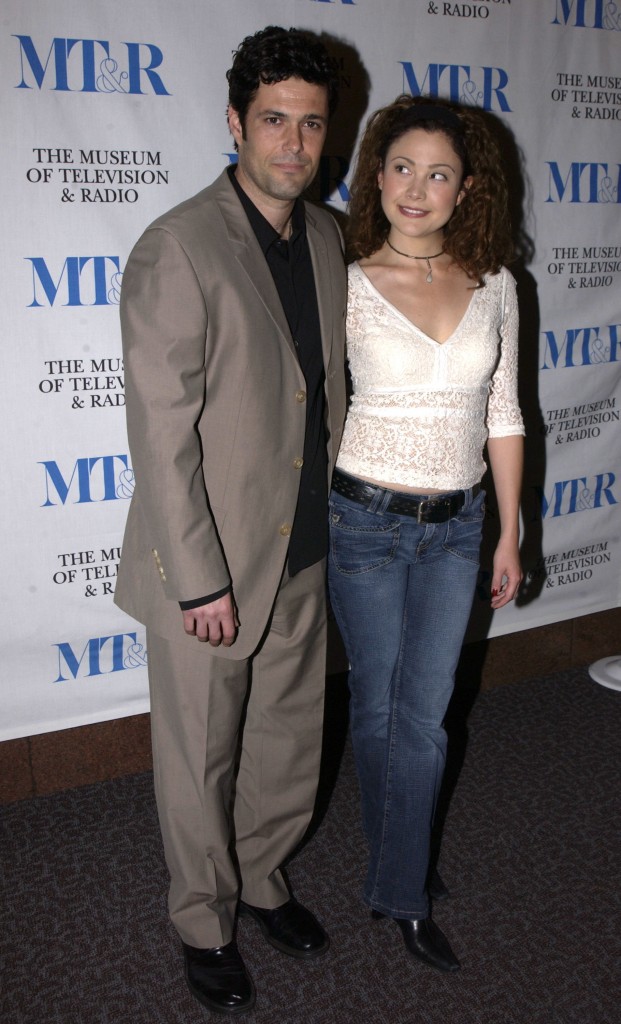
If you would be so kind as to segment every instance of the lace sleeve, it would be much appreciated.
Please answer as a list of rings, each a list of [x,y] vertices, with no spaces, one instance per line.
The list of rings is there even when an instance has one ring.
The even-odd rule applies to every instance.
[[[503,268],[502,317],[500,332],[500,357],[491,381],[487,413],[487,426],[490,437],[500,437],[525,433],[517,396],[518,340],[518,310],[515,280],[509,272]]]

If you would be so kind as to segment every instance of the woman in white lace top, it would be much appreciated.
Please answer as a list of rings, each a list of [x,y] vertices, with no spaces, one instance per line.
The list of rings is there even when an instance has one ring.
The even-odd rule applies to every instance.
[[[409,953],[442,970],[456,971],[460,963],[430,914],[430,901],[448,895],[436,869],[430,869],[431,828],[445,763],[446,739],[443,724],[476,585],[485,496],[479,485],[485,468],[482,449],[487,445],[501,523],[491,585],[491,608],[499,609],[514,597],[522,577],[518,549],[518,506],[521,481],[523,426],[516,395],[518,319],[515,282],[503,264],[512,257],[506,191],[498,149],[481,111],[436,100],[403,96],[371,117],[364,136],[351,189],[348,348],[353,394],[333,483],[330,505],[331,541],[329,571],[331,601],[350,663],[351,727],[361,794],[363,823],[371,854],[363,898],[376,915],[396,919]]]

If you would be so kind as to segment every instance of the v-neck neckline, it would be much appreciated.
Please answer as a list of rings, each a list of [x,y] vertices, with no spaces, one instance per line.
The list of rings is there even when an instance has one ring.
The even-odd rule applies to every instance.
[[[479,289],[475,289],[471,298],[460,320],[449,336],[443,341],[439,341],[426,333],[380,292],[370,279],[358,262],[354,263],[361,276],[366,287],[388,307],[392,311],[412,329],[414,330],[422,337],[438,348],[441,349],[454,339],[455,336],[462,326],[469,315],[472,308]]]

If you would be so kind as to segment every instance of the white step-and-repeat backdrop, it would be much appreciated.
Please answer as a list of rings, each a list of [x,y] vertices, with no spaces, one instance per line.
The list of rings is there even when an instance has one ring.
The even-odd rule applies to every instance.
[[[523,510],[526,587],[519,603],[489,619],[489,571],[483,566],[473,619],[473,636],[497,635],[619,605],[621,553],[621,236],[621,4],[604,0],[181,0],[107,0],[4,0],[1,22],[1,93],[3,109],[2,348],[3,538],[0,739],[16,737],[142,712],[148,709],[144,629],[112,605],[125,516],[134,484],[124,425],[124,384],[117,308],[125,261],[133,243],[152,218],[206,185],[234,155],[226,124],[226,70],[241,38],[272,22],[324,31],[341,76],[342,98],[316,186],[317,197],[337,212],[346,208],[348,175],[357,136],[369,113],[402,92],[436,94],[488,109],[505,136],[513,209],[524,258],[517,268],[522,319],[521,393],[529,432]]]

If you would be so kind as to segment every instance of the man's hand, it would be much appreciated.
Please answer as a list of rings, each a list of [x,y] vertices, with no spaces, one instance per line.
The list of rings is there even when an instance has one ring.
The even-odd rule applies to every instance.
[[[239,625],[236,607],[231,593],[211,602],[183,612],[184,628],[186,634],[196,636],[199,641],[206,642],[215,647],[222,645],[228,647],[234,643]]]

